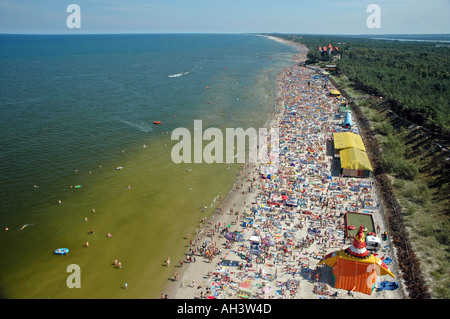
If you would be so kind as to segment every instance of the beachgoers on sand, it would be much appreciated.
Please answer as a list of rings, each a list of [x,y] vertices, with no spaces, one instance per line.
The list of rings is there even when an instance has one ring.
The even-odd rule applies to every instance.
[[[213,298],[229,299],[236,298],[296,299],[301,298],[404,298],[405,294],[398,271],[395,250],[386,236],[377,255],[389,264],[389,268],[397,277],[389,279],[400,283],[400,289],[375,291],[370,295],[352,291],[344,291],[333,287],[333,276],[331,267],[318,265],[325,255],[351,245],[352,240],[345,237],[344,215],[346,211],[365,212],[372,215],[378,236],[387,230],[375,183],[373,178],[345,178],[341,176],[329,148],[333,133],[342,131],[342,120],[337,113],[341,100],[328,94],[333,85],[316,70],[303,66],[308,48],[297,44],[298,52],[294,58],[296,64],[283,70],[278,77],[277,108],[266,126],[280,128],[279,161],[275,171],[271,171],[269,165],[245,164],[233,189],[209,220],[202,220],[203,231],[189,239],[189,246],[185,259],[180,261],[180,268],[176,269],[161,295],[172,299]],[[368,196],[375,204],[368,209],[365,200]],[[365,186],[356,189],[349,183]]]

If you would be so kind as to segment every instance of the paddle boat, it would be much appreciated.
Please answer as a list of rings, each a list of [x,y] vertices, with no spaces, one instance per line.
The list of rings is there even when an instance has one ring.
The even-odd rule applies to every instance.
[[[64,255],[68,254],[69,250],[68,248],[59,248],[54,251],[55,254]]]
[[[154,124],[162,124],[162,122],[160,121],[153,121]]]

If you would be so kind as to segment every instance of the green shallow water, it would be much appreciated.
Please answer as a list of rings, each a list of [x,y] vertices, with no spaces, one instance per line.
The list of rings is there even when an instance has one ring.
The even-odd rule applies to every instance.
[[[75,190],[68,187],[60,205],[56,203],[41,212],[40,222],[26,227],[20,231],[13,229],[1,235],[14,237],[16,245],[14,252],[22,266],[10,273],[1,271],[6,287],[13,287],[7,293],[14,297],[31,298],[157,298],[173,271],[173,267],[165,267],[165,261],[170,254],[172,261],[179,261],[185,252],[188,241],[185,235],[195,233],[201,219],[211,214],[220,202],[211,203],[219,194],[226,195],[239,172],[239,164],[175,164],[170,160],[171,141],[167,137],[157,139],[146,148],[131,151],[125,154],[121,164],[124,168],[120,171],[112,164],[104,165],[90,174],[86,172],[73,173],[82,183],[83,187]],[[65,283],[69,273],[65,271],[69,264],[78,264],[81,270],[81,289],[69,289]],[[56,247],[68,247],[71,251],[66,257],[51,254]],[[113,265],[115,258],[123,264],[121,270]],[[16,283],[20,283],[20,295],[15,295]],[[201,208],[203,202],[209,209],[204,213]],[[126,281],[130,289],[120,289]],[[44,233],[41,228],[41,224],[46,225]],[[89,248],[83,247],[88,240]],[[111,233],[112,237],[108,238],[106,233]]]
[[[4,49],[0,53],[0,89],[1,101],[0,134],[3,149],[0,155],[0,168],[3,172],[0,184],[0,293],[9,298],[157,298],[175,269],[164,265],[168,255],[175,265],[187,250],[186,233],[194,234],[202,218],[213,213],[219,203],[213,200],[220,194],[225,197],[234,183],[241,167],[237,164],[174,164],[169,154],[176,141],[170,141],[170,134],[177,126],[192,129],[194,119],[203,119],[203,127],[262,127],[275,107],[275,76],[284,66],[291,65],[293,49],[261,37],[238,35],[164,35],[125,36],[89,36],[76,38],[27,36],[0,40]],[[66,270],[70,264],[80,265],[82,288],[67,288],[66,281],[69,275]],[[58,247],[69,247],[70,254],[63,257],[52,254]],[[191,73],[173,79],[167,76],[186,71]],[[114,267],[114,259],[121,261],[122,269]],[[163,125],[153,125],[153,120],[163,120]],[[200,209],[203,203],[209,207],[205,213]],[[78,189],[70,188],[76,185],[83,185]],[[91,247],[83,247],[87,240]],[[129,289],[122,289],[126,281]]]

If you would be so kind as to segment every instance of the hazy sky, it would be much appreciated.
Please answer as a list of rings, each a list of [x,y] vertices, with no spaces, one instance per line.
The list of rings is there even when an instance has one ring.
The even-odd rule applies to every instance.
[[[450,33],[450,0],[307,0],[146,0],[0,0],[0,33],[259,33],[308,33],[331,34],[387,34],[418,33]],[[81,9],[81,28],[68,29],[66,22],[70,14],[66,12],[67,5],[78,4]],[[377,4],[381,9],[381,28],[367,28],[366,21],[370,14],[366,11],[368,4]]]

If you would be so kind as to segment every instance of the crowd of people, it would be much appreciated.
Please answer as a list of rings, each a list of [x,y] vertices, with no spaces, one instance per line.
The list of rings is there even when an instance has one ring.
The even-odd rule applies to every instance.
[[[172,298],[315,298],[319,295],[339,296],[332,288],[332,269],[317,265],[324,255],[349,245],[351,241],[346,236],[344,216],[347,211],[372,213],[378,232],[385,230],[372,178],[359,179],[345,178],[339,175],[339,162],[333,157],[332,146],[333,133],[346,130],[342,127],[343,114],[338,112],[343,100],[328,93],[334,88],[325,75],[303,65],[307,52],[302,46],[296,58],[297,64],[285,69],[279,74],[278,89],[278,107],[268,125],[279,129],[278,161],[274,163],[246,164],[241,172],[239,185],[232,191],[240,195],[224,201],[216,220],[226,220],[223,224],[210,221],[205,232],[190,241],[189,258],[196,256],[200,259],[197,263],[199,277],[194,281],[203,283],[175,289]],[[379,254],[388,257],[392,256],[392,249],[386,241]],[[208,261],[209,267],[203,268],[198,262]],[[193,277],[194,271],[184,275]],[[341,296],[353,297],[353,293]],[[184,282],[191,282],[186,276]],[[206,268],[206,273],[199,273]]]

